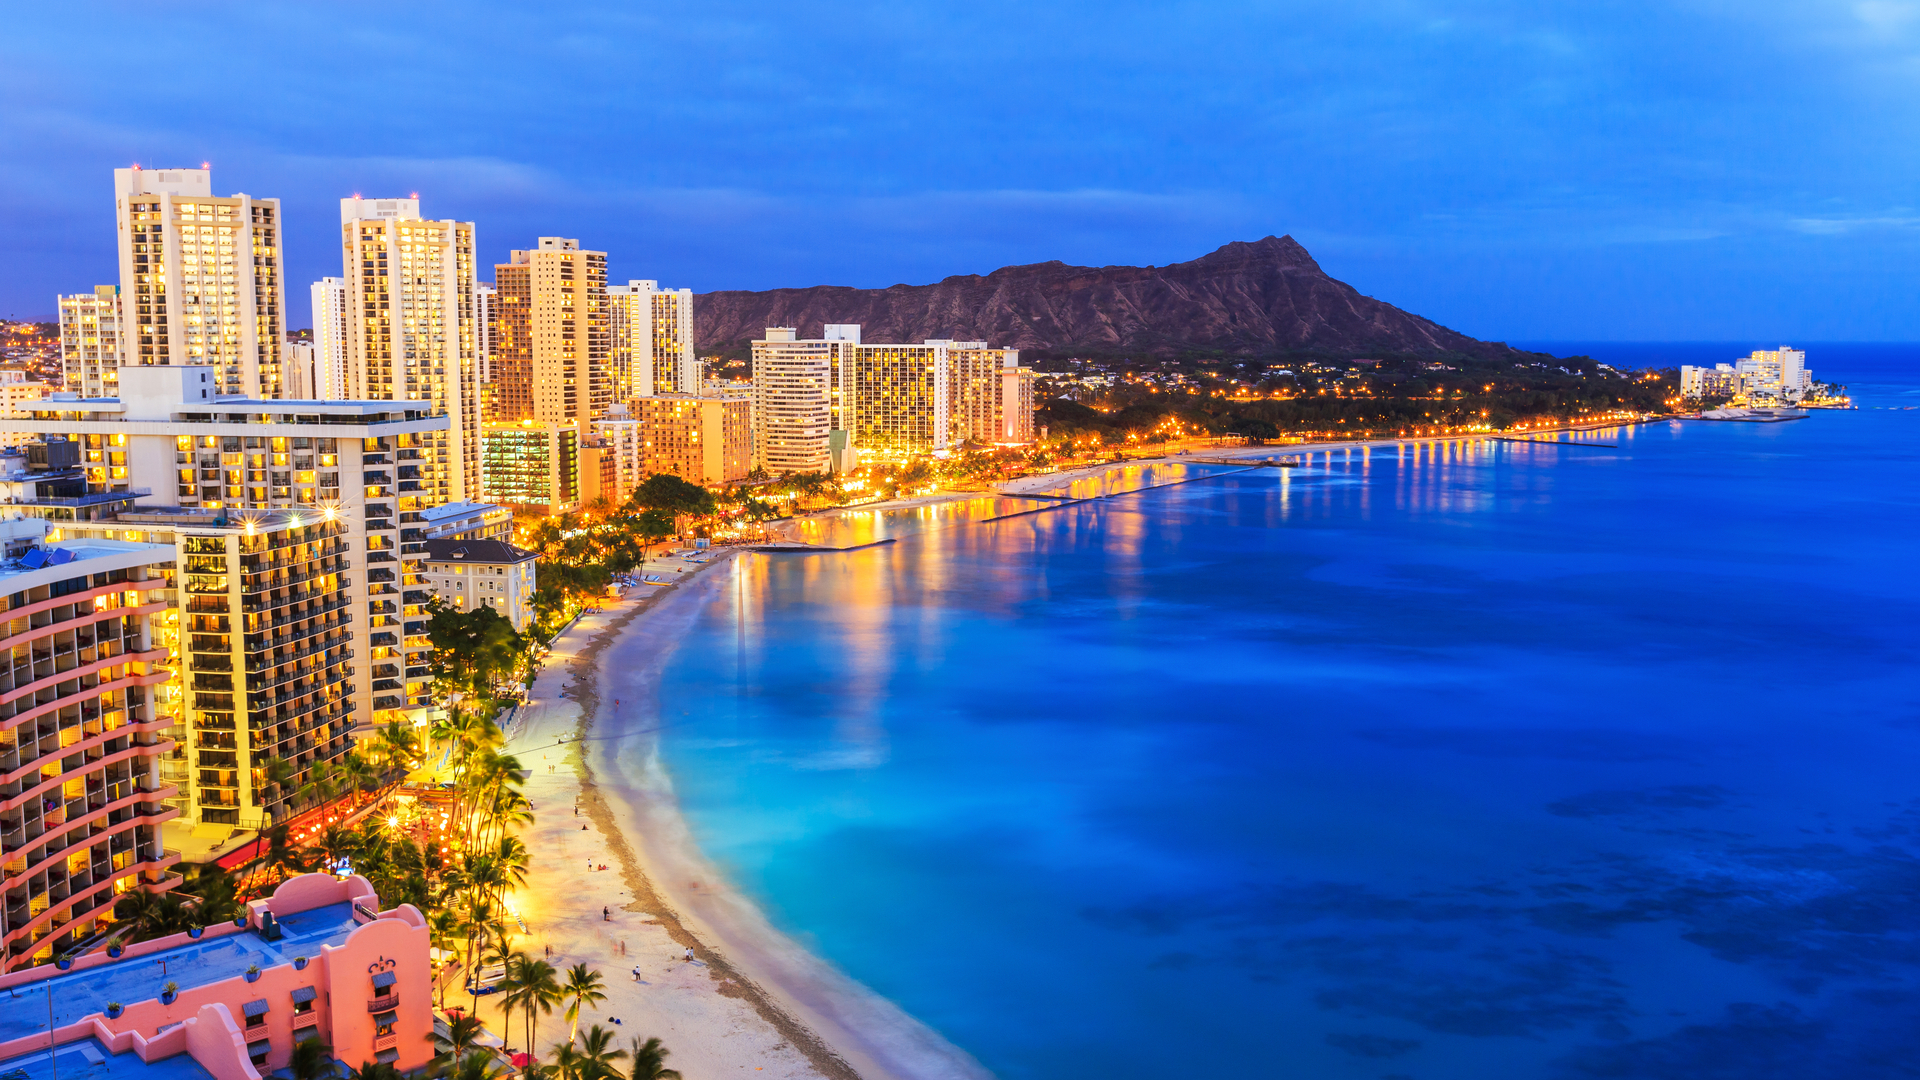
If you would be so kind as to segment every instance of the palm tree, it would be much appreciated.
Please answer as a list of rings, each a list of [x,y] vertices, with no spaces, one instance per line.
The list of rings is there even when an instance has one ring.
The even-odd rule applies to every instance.
[[[628,1080],[682,1080],[681,1072],[663,1067],[664,1060],[670,1053],[657,1037],[649,1037],[643,1041],[637,1037],[632,1040],[631,1067]]]
[[[315,1035],[301,1040],[293,1048],[288,1067],[293,1080],[330,1080],[337,1075],[330,1048],[323,1040]]]
[[[484,1029],[482,1020],[476,1015],[470,1013],[452,1018],[449,1022],[449,1033],[443,1037],[436,1030],[429,1032],[428,1037],[435,1044],[436,1054],[433,1060],[437,1064],[446,1064],[457,1060],[477,1048],[477,1041]]]
[[[358,1070],[349,1070],[350,1080],[406,1080],[406,1076],[391,1063],[377,1062],[364,1062]]]
[[[503,1071],[492,1054],[484,1050],[474,1049],[440,1066],[435,1070],[434,1075],[445,1080],[492,1080]]]
[[[584,1005],[597,1004],[607,999],[603,989],[603,981],[599,972],[590,969],[582,961],[569,969],[562,991],[564,998],[570,1000],[564,1017],[571,1023],[570,1041],[577,1036],[579,1016]]]
[[[544,960],[529,958],[524,964],[517,980],[520,994],[519,1004],[526,1014],[524,1027],[527,1033],[528,1054],[532,1055],[536,1053],[538,1015],[551,1015],[555,1007],[564,997],[555,968]]]
[[[284,800],[286,788],[296,774],[295,766],[281,757],[276,756],[267,759],[258,769],[259,775],[256,790],[262,793],[267,807],[274,807]],[[265,840],[268,831],[264,823],[257,834],[254,861],[256,865],[262,857],[261,845]],[[250,869],[248,884],[242,891],[250,894],[252,890],[251,873]],[[283,816],[275,812],[273,816],[277,822]],[[270,797],[263,793],[271,793]]]
[[[461,939],[462,933],[459,916],[453,910],[443,907],[434,909],[427,917],[431,946],[444,951],[452,951]],[[439,983],[439,1006],[445,1008],[443,979]]]
[[[326,826],[321,835],[318,845],[326,860],[327,866],[337,866],[342,859],[350,857],[361,851],[364,846],[362,839],[355,830],[341,822],[334,822]]]
[[[613,1048],[614,1031],[593,1023],[583,1035],[579,1052],[581,1080],[623,1080],[619,1069],[615,1062],[628,1056],[628,1051]]]
[[[555,1046],[551,1052],[552,1063],[541,1071],[553,1080],[588,1080],[582,1075],[584,1060],[578,1050],[570,1043],[563,1043]]]

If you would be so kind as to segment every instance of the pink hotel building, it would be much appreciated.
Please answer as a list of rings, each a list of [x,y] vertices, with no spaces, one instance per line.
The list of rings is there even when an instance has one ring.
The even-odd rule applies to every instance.
[[[406,1072],[426,1065],[434,1050],[427,920],[411,904],[380,912],[376,893],[364,878],[308,874],[283,882],[270,899],[253,901],[244,920],[127,946],[117,957],[100,951],[72,960],[66,969],[52,963],[0,975],[0,1076],[21,1068],[33,1080],[49,1077],[51,1063],[65,1076],[102,1066],[111,1080],[256,1080],[287,1065],[295,1043],[316,1035],[351,1069],[378,1060]]]

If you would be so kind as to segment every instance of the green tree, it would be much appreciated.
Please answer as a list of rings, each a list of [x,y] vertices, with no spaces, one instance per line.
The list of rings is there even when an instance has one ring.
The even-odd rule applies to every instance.
[[[682,1073],[664,1066],[664,1060],[670,1053],[658,1037],[648,1037],[644,1041],[637,1037],[632,1040],[631,1061],[629,1080],[682,1080]]]
[[[339,1074],[333,1059],[331,1049],[323,1040],[315,1035],[296,1042],[291,1052],[288,1067],[292,1080],[330,1080]]]
[[[577,963],[568,970],[566,980],[562,988],[564,998],[569,1000],[564,1017],[571,1025],[570,1040],[577,1036],[580,1015],[583,1008],[606,1000],[602,978],[599,972],[589,969],[585,963]]]
[[[697,517],[707,517],[715,513],[716,507],[712,493],[703,487],[671,474],[655,473],[640,483],[629,496],[628,505],[641,509],[655,509]]]

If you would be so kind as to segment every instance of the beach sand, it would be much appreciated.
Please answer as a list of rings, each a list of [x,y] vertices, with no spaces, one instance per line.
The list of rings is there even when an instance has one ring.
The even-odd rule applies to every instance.
[[[517,946],[539,956],[551,945],[557,969],[583,960],[603,973],[610,998],[584,1015],[582,1024],[619,1017],[622,1036],[660,1036],[674,1054],[667,1063],[692,1078],[754,1075],[860,1080],[976,1080],[990,1075],[961,1050],[779,932],[700,855],[681,817],[657,754],[655,681],[677,642],[704,605],[724,595],[737,553],[722,552],[668,589],[631,590],[627,599],[582,619],[557,639],[525,705],[508,724],[508,747],[531,771],[526,793],[536,807],[536,824],[525,837],[533,859],[527,886],[517,891],[516,906],[530,933]],[[480,997],[489,1028],[524,1046],[519,1018],[504,1032],[499,1011]],[[539,1022],[542,1052],[567,1036],[558,1013]],[[449,1006],[469,1000],[449,991]]]

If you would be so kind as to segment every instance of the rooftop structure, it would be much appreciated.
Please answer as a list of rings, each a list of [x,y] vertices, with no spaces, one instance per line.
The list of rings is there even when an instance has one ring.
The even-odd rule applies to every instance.
[[[424,540],[453,539],[507,539],[512,531],[512,513],[507,508],[493,503],[464,500],[422,510],[422,536]]]

